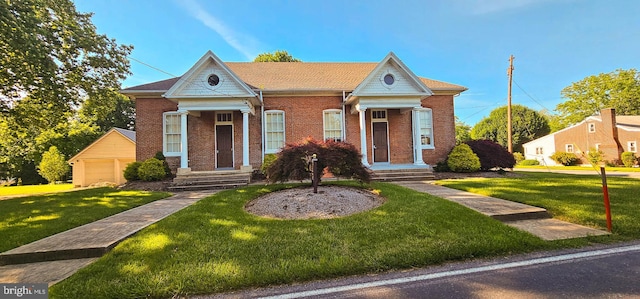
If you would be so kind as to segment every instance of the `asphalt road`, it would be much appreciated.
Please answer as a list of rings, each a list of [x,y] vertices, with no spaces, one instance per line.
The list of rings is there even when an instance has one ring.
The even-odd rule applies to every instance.
[[[486,261],[477,261],[457,263],[423,269],[347,278],[267,289],[253,290],[202,298],[393,298],[548,298],[640,298],[640,241],[622,245],[606,246],[585,249],[538,253]]]
[[[599,177],[599,172],[589,167],[585,167],[585,170],[561,170],[555,169],[521,168],[516,168],[512,171],[533,172],[548,172],[565,174],[586,175],[598,175]],[[610,171],[606,171],[607,176],[616,177],[636,178],[636,179],[640,178],[640,172],[630,172]]]

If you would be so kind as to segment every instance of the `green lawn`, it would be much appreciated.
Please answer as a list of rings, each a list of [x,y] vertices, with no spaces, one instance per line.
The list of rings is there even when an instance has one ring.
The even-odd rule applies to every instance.
[[[524,169],[541,169],[548,170],[546,169],[557,170],[577,170],[592,171],[596,174],[599,173],[600,168],[598,167],[595,168],[591,166],[546,166],[542,165],[522,166],[517,165],[513,170]],[[605,172],[640,172],[640,168],[634,167],[605,167]]]
[[[30,195],[46,193],[51,193],[70,190],[74,188],[72,184],[47,184],[45,185],[34,185],[16,186],[0,187],[0,197],[6,196],[25,195]]]
[[[101,259],[50,289],[51,298],[166,298],[191,294],[223,292],[240,289],[366,273],[426,266],[454,260],[505,255],[578,244],[574,242],[562,243],[546,242],[532,235],[515,229],[452,202],[392,184],[376,183],[370,185],[388,199],[385,204],[373,210],[342,218],[319,220],[282,220],[262,218],[246,213],[243,208],[246,203],[257,196],[293,186],[289,185],[254,186],[219,192],[145,229],[122,243]]]
[[[603,200],[601,178],[596,176],[526,172],[519,172],[522,177],[488,178],[474,178],[459,180],[448,180],[438,181],[438,184],[448,187],[505,199],[545,208],[557,219],[599,228],[606,229],[606,220]],[[640,180],[627,178],[613,177],[608,177],[608,187],[610,195],[614,240],[640,239],[640,184]]]
[[[123,211],[158,199],[168,197],[169,193],[157,192],[133,191],[119,191],[112,188],[94,188],[89,189],[67,192],[0,200],[0,252],[2,252],[84,224],[92,222]]]

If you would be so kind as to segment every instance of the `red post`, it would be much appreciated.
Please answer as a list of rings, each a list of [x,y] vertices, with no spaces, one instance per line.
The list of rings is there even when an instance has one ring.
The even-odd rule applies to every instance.
[[[605,167],[601,167],[602,186],[603,190],[604,202],[606,215],[607,227],[608,231],[611,232],[612,230],[612,224],[610,206],[610,202],[609,198],[607,182],[606,177]]]

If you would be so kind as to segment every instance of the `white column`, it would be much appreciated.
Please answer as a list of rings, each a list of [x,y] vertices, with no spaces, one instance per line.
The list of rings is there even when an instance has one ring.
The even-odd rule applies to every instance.
[[[250,167],[249,156],[249,111],[242,111],[243,119],[243,168],[248,167]]]
[[[187,118],[188,112],[186,111],[182,111],[180,112],[181,120],[181,157],[180,168],[187,170],[189,166],[188,161],[188,147],[187,124]]]
[[[359,110],[358,108],[359,116],[359,120],[360,134],[361,144],[362,164],[367,167],[371,165],[368,162],[367,148],[366,135],[366,125],[365,116],[366,108],[360,108]]]
[[[413,143],[414,161],[414,165],[425,165],[425,162],[423,161],[421,141],[420,134],[420,128],[419,111],[420,107],[417,107],[412,110],[412,127]]]

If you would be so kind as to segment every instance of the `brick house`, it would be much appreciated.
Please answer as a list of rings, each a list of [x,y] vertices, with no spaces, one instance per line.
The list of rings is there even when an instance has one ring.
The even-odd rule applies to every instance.
[[[444,159],[455,144],[455,131],[453,98],[467,89],[461,86],[416,76],[395,54],[389,53],[380,63],[224,62],[209,50],[183,76],[124,89],[120,92],[136,100],[137,160],[143,161],[161,150],[179,177],[190,173],[229,170],[248,172],[260,168],[265,154],[276,153],[285,143],[298,142],[307,137],[340,140],[355,145],[363,155],[362,163],[374,169],[388,167],[420,167],[425,168]]]
[[[598,150],[602,152],[604,161],[619,161],[621,153],[626,151],[637,153],[640,139],[640,116],[616,116],[614,108],[602,109],[598,115],[588,117],[580,123],[524,144],[525,158],[538,160],[543,165],[553,165],[557,164],[549,157],[556,152],[568,152],[575,153],[580,159],[582,164],[589,164],[586,155],[590,150]]]

